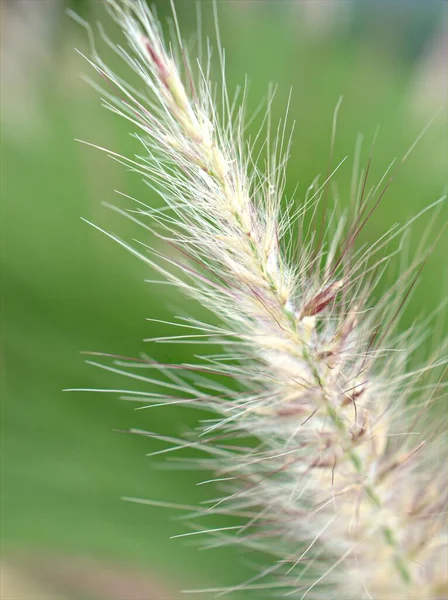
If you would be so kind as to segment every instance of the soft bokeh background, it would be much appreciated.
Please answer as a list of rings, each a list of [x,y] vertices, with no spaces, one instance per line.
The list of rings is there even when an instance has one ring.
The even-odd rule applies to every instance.
[[[154,204],[160,201],[133,175],[101,153],[73,141],[80,138],[123,153],[134,149],[127,125],[102,109],[98,95],[78,77],[90,69],[73,48],[88,51],[84,32],[63,13],[69,5],[90,21],[106,19],[102,5],[94,0],[3,0],[1,4],[2,38],[2,140],[1,163],[2,323],[1,516],[3,600],[22,598],[174,599],[177,589],[235,583],[249,575],[255,559],[235,550],[198,551],[190,542],[169,537],[188,530],[174,511],[123,502],[122,495],[196,504],[214,493],[197,485],[203,474],[162,469],[144,455],[157,447],[151,440],[113,431],[133,427],[174,434],[194,425],[198,416],[180,409],[142,411],[110,394],[62,393],[66,387],[124,387],[133,383],[86,365],[80,352],[86,349],[136,357],[143,350],[162,361],[190,360],[189,347],[144,344],[141,340],[165,331],[144,318],[170,319],[175,313],[199,310],[165,288],[143,283],[151,275],[145,266],[80,220],[82,216],[129,240],[137,233],[130,224],[102,206],[103,201],[125,206],[115,189]],[[296,120],[288,192],[299,182],[297,202],[316,175],[327,170],[333,108],[343,94],[334,161],[350,155],[335,179],[342,204],[349,189],[355,142],[359,132],[365,133],[364,162],[377,125],[379,129],[371,180],[376,182],[392,159],[403,155],[428,121],[442,108],[434,124],[408,159],[365,232],[363,241],[372,241],[396,222],[403,222],[443,194],[446,183],[446,92],[447,10],[444,2],[246,1],[220,1],[219,5],[223,43],[227,49],[230,88],[250,76],[250,106],[256,108],[270,81],[280,84],[274,112],[280,118],[292,85],[291,117]],[[442,284],[447,242],[443,238],[430,257],[403,320],[402,327],[437,307],[447,290]],[[195,32],[195,2],[178,1],[178,15],[187,39]],[[210,2],[201,2],[205,32],[214,37]],[[424,219],[413,228],[409,251],[416,248],[429,219]],[[168,1],[156,1],[162,19],[170,13]],[[106,26],[113,39],[117,32],[110,24]]]

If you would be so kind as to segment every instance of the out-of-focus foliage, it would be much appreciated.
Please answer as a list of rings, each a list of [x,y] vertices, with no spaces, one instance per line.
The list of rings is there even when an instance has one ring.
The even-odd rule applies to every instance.
[[[231,583],[251,571],[235,550],[196,551],[183,541],[168,538],[183,531],[182,522],[170,520],[174,512],[123,502],[121,496],[135,496],[195,505],[210,496],[207,489],[195,485],[203,477],[192,471],[176,472],[157,468],[144,454],[156,449],[150,440],[112,431],[134,427],[175,434],[201,417],[182,409],[134,410],[135,406],[108,394],[63,394],[64,387],[127,387],[132,383],[86,365],[79,351],[92,350],[133,357],[144,351],[160,361],[188,361],[190,346],[144,345],[142,338],[163,334],[163,326],[145,321],[145,317],[167,320],[175,313],[199,310],[166,288],[143,283],[152,277],[145,266],[80,220],[82,216],[123,237],[132,238],[141,233],[102,206],[103,202],[126,205],[115,189],[155,205],[159,201],[147,187],[104,154],[74,142],[77,137],[125,154],[136,150],[126,125],[101,108],[99,96],[78,77],[90,69],[73,48],[88,52],[84,32],[64,15],[63,6],[54,0],[2,2],[2,254],[2,535],[5,551],[76,554],[113,559],[176,579],[173,588]],[[226,47],[229,87],[242,83],[247,73],[251,82],[249,106],[255,110],[271,81],[279,84],[274,113],[281,117],[292,85],[291,119],[296,121],[287,192],[290,196],[298,182],[297,203],[316,175],[327,171],[333,109],[340,95],[345,96],[339,117],[334,163],[349,155],[337,176],[332,190],[347,207],[355,143],[359,132],[365,133],[364,164],[379,125],[370,180],[376,184],[393,158],[403,156],[424,126],[445,103],[446,8],[438,3],[387,4],[331,2],[240,2],[219,2],[223,43]],[[370,244],[396,222],[404,222],[443,194],[446,175],[446,106],[401,169],[365,232],[362,241]],[[429,258],[403,320],[403,327],[436,308],[446,291],[441,283],[447,245],[442,239]],[[195,3],[178,2],[179,18],[187,38],[195,33]],[[105,19],[100,1],[72,0],[71,5],[89,20]],[[410,255],[416,249],[430,218],[417,223],[409,240]],[[203,29],[212,39],[214,34],[210,4],[202,2]],[[158,2],[160,16],[169,15],[168,2]],[[436,342],[428,339],[421,356]],[[431,244],[438,230],[436,226],[426,245]],[[112,39],[117,31],[107,26]]]

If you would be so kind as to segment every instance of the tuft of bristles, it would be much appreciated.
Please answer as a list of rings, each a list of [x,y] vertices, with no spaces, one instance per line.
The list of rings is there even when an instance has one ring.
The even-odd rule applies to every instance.
[[[353,176],[355,204],[350,219],[326,210],[320,228],[314,227],[316,208],[327,201],[327,182],[312,185],[298,208],[284,199],[285,168],[290,142],[285,119],[273,132],[269,107],[257,138],[251,144],[246,141],[245,89],[230,99],[225,85],[225,56],[218,38],[219,82],[213,83],[211,49],[195,62],[182,41],[174,10],[173,36],[166,42],[154,12],[140,0],[107,1],[110,14],[122,29],[128,46],[111,46],[140,80],[142,90],[135,89],[105,66],[92,44],[91,64],[106,83],[102,92],[105,106],[126,119],[142,146],[142,155],[130,158],[108,153],[141,175],[167,204],[158,210],[139,202],[137,211],[122,213],[145,227],[158,242],[153,247],[146,241],[136,248],[118,241],[216,316],[220,323],[185,319],[174,321],[186,334],[158,340],[222,345],[222,354],[202,355],[196,364],[168,365],[146,359],[122,361],[106,368],[148,381],[162,390],[139,397],[145,404],[183,404],[211,411],[212,417],[183,439],[162,439],[173,443],[166,451],[192,448],[205,454],[194,463],[215,472],[220,493],[207,509],[193,509],[191,517],[213,514],[234,515],[236,525],[205,532],[209,546],[233,543],[272,554],[274,559],[249,580],[221,592],[239,590],[272,597],[397,600],[440,600],[448,595],[445,445],[446,424],[431,421],[431,409],[443,387],[437,375],[444,359],[432,358],[418,370],[410,367],[410,357],[430,328],[429,320],[401,335],[395,332],[399,314],[408,299],[427,256],[406,267],[387,292],[370,306],[373,291],[389,262],[388,243],[406,233],[407,226],[394,228],[369,247],[354,248],[358,235],[387,190],[389,175],[372,188],[368,182],[369,167]],[[118,368],[123,365],[156,371],[158,376],[146,378]],[[261,147],[264,164],[257,157]]]

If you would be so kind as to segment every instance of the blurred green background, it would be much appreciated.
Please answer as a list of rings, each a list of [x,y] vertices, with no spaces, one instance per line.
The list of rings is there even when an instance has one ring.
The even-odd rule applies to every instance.
[[[144,318],[169,319],[180,312],[198,311],[168,288],[144,283],[153,274],[118,246],[80,220],[81,216],[124,238],[143,237],[139,230],[101,205],[104,201],[126,207],[124,199],[113,193],[116,188],[151,205],[160,202],[140,180],[104,154],[73,141],[77,137],[125,154],[135,149],[127,125],[100,107],[100,97],[78,75],[92,72],[74,48],[87,52],[85,33],[63,13],[69,5],[90,21],[108,21],[100,1],[4,0],[1,4],[2,36],[1,225],[2,320],[1,509],[2,563],[19,567],[19,582],[29,576],[42,587],[40,598],[162,598],[174,598],[180,588],[229,585],[250,576],[254,559],[236,550],[197,551],[189,541],[169,537],[189,530],[172,510],[123,502],[122,495],[194,504],[213,496],[213,491],[195,485],[205,477],[200,472],[164,470],[144,455],[158,447],[152,440],[113,431],[133,427],[175,435],[194,425],[199,416],[181,409],[134,410],[136,405],[118,400],[113,394],[63,393],[63,388],[82,387],[149,389],[85,364],[81,351],[88,350],[135,356],[144,351],[160,361],[191,360],[192,346],[145,345],[141,340],[165,331]],[[288,195],[299,181],[298,203],[316,175],[327,171],[333,109],[342,94],[334,163],[350,155],[335,179],[342,205],[349,189],[357,133],[365,134],[363,162],[378,125],[371,182],[377,182],[392,159],[403,155],[426,124],[442,108],[438,117],[405,164],[367,228],[362,241],[370,243],[396,222],[402,223],[445,193],[447,170],[446,91],[447,7],[443,2],[222,1],[218,2],[223,42],[227,50],[229,88],[251,79],[249,106],[255,109],[271,81],[279,84],[273,114],[281,118],[292,85],[291,118],[297,122],[288,173]],[[446,267],[446,242],[443,238],[429,258],[401,326],[436,308],[447,290],[441,280]],[[179,17],[186,39],[195,32],[195,2],[177,1]],[[205,33],[214,37],[210,2],[201,3]],[[416,222],[410,241],[410,253],[415,250],[429,220]],[[168,1],[155,2],[162,20],[170,14]],[[112,64],[116,60],[106,48],[102,56]],[[22,596],[15,596],[8,587],[1,600]],[[106,26],[113,38],[117,32],[110,24]],[[120,574],[129,578],[114,586]]]

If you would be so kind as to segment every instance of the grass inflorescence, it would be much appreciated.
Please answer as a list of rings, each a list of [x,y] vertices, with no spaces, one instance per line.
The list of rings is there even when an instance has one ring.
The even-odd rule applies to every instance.
[[[434,422],[432,409],[440,400],[444,361],[442,350],[419,367],[412,366],[412,355],[432,326],[430,318],[400,334],[399,317],[414,288],[432,246],[405,266],[385,294],[372,301],[373,295],[413,221],[404,226],[393,228],[369,247],[357,245],[359,235],[384,196],[393,178],[393,168],[374,186],[369,181],[370,159],[365,169],[354,170],[354,201],[350,213],[339,213],[328,196],[333,167],[321,185],[315,181],[300,204],[284,199],[286,165],[292,134],[287,117],[274,128],[271,117],[271,95],[267,102],[267,111],[255,140],[247,141],[246,89],[231,97],[226,89],[225,55],[218,36],[218,81],[214,83],[211,45],[196,61],[183,42],[174,10],[172,36],[166,41],[154,12],[139,0],[106,1],[106,6],[124,33],[126,47],[109,43],[143,85],[140,91],[107,68],[93,46],[89,62],[104,82],[103,105],[125,119],[141,144],[141,155],[128,158],[108,151],[111,156],[142,176],[165,201],[164,208],[154,208],[138,200],[134,211],[117,211],[146,228],[148,239],[133,246],[112,237],[215,315],[210,322],[186,318],[174,321],[181,333],[157,341],[203,344],[204,352],[191,364],[163,364],[147,359],[117,359],[110,369],[121,372],[137,367],[156,372],[146,380],[161,390],[140,398],[148,405],[186,405],[209,411],[212,416],[183,438],[158,437],[169,445],[162,453],[194,448],[196,465],[214,473],[219,495],[204,508],[185,507],[193,519],[212,514],[234,516],[235,525],[212,529],[197,527],[190,536],[202,533],[207,545],[234,544],[272,554],[273,559],[249,580],[219,592],[262,590],[265,596],[289,595],[300,598],[439,600],[448,594],[446,508],[445,421]],[[207,344],[221,347],[221,352],[207,355]],[[424,210],[438,210],[440,199]],[[157,437],[153,432],[135,432]]]

